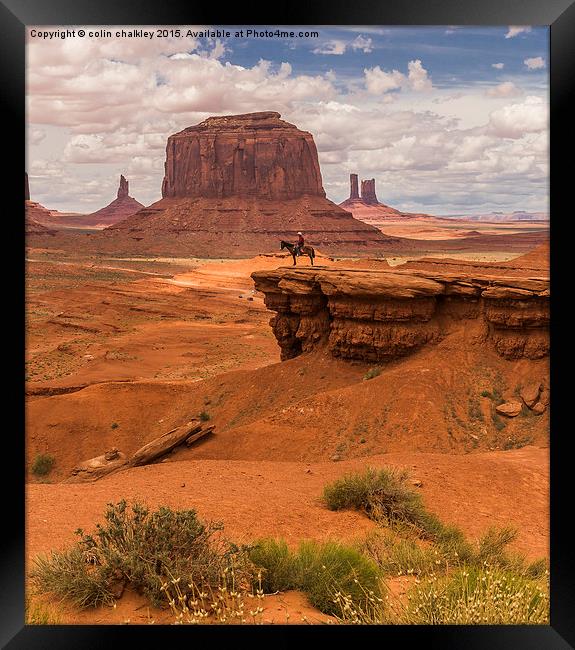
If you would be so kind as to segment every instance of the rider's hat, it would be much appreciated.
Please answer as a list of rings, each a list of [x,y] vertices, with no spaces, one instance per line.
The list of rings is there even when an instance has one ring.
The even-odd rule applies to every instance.
[[[298,231],[297,235],[298,233],[298,235],[302,235],[302,232]]]

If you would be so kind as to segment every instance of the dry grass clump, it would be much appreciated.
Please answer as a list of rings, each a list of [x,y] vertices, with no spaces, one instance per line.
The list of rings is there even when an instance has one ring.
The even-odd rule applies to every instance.
[[[434,576],[415,586],[410,595],[409,605],[405,610],[401,618],[403,623],[408,624],[510,625],[541,624],[549,624],[549,594],[547,581],[543,579],[533,580],[486,564],[481,567],[463,567],[445,576]]]
[[[392,526],[410,526],[429,537],[437,536],[444,528],[438,518],[427,512],[420,495],[412,490],[407,483],[407,471],[390,468],[375,469],[368,466],[365,471],[347,474],[324,488],[323,499],[330,511],[351,508],[362,510],[372,519],[381,524]]]
[[[218,533],[222,527],[214,524],[204,524],[198,520],[194,510],[174,511],[164,506],[153,512],[138,502],[129,508],[125,500],[115,504],[108,504],[104,525],[98,524],[94,535],[86,534],[80,529],[75,532],[81,539],[71,549],[63,552],[52,552],[50,556],[37,558],[30,575],[39,592],[51,592],[69,600],[79,607],[89,607],[114,602],[119,585],[130,585],[148,598],[153,606],[160,606],[168,600],[164,585],[175,578],[183,585],[196,585],[201,589],[219,585],[222,574],[233,566],[235,573],[235,579],[245,587],[251,585],[253,569],[245,548],[239,548],[225,541]]]

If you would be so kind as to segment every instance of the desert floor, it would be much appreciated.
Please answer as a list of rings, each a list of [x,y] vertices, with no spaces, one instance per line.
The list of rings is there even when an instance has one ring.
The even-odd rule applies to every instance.
[[[89,532],[102,519],[106,503],[125,499],[178,508],[195,508],[201,518],[223,522],[227,536],[235,542],[249,542],[263,536],[283,537],[294,546],[302,539],[336,539],[350,541],[366,534],[374,524],[356,512],[329,512],[319,500],[324,485],[351,470],[388,465],[406,468],[421,484],[420,490],[427,508],[475,539],[491,525],[514,525],[519,531],[513,547],[533,559],[549,555],[548,491],[549,465],[547,442],[536,436],[530,444],[508,448],[435,450],[429,441],[405,438],[400,448],[373,443],[348,457],[332,461],[333,449],[316,445],[312,454],[299,456],[279,438],[260,447],[256,435],[240,454],[229,435],[218,438],[218,430],[235,418],[240,431],[250,427],[264,436],[265,424],[283,410],[313,398],[314,415],[306,432],[294,432],[295,439],[308,446],[315,437],[324,397],[358,389],[368,364],[302,358],[280,363],[279,350],[268,323],[271,316],[249,278],[252,271],[291,264],[291,258],[271,254],[247,260],[210,260],[163,258],[90,257],[49,249],[27,249],[27,456],[52,450],[51,440],[57,440],[56,467],[48,479],[39,480],[29,473],[26,487],[27,559],[73,544],[78,526]],[[64,483],[74,464],[114,445],[128,449],[165,430],[203,406],[213,412],[214,439],[156,464],[125,470],[89,484]],[[45,598],[40,599],[62,622],[78,624],[172,622],[170,612],[152,611],[138,595],[127,592],[116,607],[83,612]],[[302,593],[290,592],[266,597],[263,621],[278,623],[322,622],[330,619],[308,605]],[[480,251],[436,253],[433,257],[501,262],[523,252]],[[317,263],[347,267],[402,263],[415,256],[393,257],[384,263],[367,260],[337,260],[320,256]],[[267,399],[266,414],[256,417],[251,411],[258,391]],[[409,372],[434,363],[435,357],[424,357]],[[486,224],[474,224],[466,229],[487,230]],[[219,405],[218,389],[228,402]],[[412,230],[414,239],[426,233]],[[522,372],[520,363],[509,372]],[[255,385],[265,377],[266,386]]]

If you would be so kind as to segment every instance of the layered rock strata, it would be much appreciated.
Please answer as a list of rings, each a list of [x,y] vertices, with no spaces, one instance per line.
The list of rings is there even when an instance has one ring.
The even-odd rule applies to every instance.
[[[284,269],[254,272],[252,276],[256,289],[264,293],[266,307],[278,313],[270,321],[284,360],[319,347],[325,347],[336,357],[369,361],[384,361],[407,355],[427,345],[438,342],[457,328],[472,322],[478,326],[476,340],[481,343],[487,342],[505,359],[538,359],[547,356],[549,351],[549,277],[516,278],[477,273],[473,274],[415,270],[361,270],[324,268]]]

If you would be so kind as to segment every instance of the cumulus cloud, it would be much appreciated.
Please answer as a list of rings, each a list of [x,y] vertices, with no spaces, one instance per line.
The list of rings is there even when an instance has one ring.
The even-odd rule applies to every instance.
[[[500,70],[504,68],[504,63],[500,62],[496,63],[495,63],[490,66],[496,69]]]
[[[282,118],[312,133],[318,149],[323,181],[328,197],[339,202],[347,197],[349,172],[376,179],[380,199],[401,209],[445,213],[452,206],[493,204],[495,208],[517,207],[518,195],[539,202],[546,192],[548,151],[547,100],[536,96],[514,99],[521,91],[510,81],[485,89],[483,86],[435,89],[421,59],[411,60],[398,70],[376,65],[351,78],[346,70],[302,74],[288,62],[261,61],[247,66],[229,63],[216,42],[124,42],[123,49],[117,44],[69,41],[34,46],[33,62],[28,71],[28,134],[31,188],[34,198],[53,208],[94,211],[114,197],[119,172],[128,176],[132,193],[146,205],[159,198],[167,136],[213,115],[266,110],[281,111]],[[340,42],[359,54],[373,48],[372,32],[358,29]]]
[[[505,36],[506,39],[513,38],[517,36],[522,33],[528,33],[532,31],[531,26],[509,26],[508,31]]]
[[[544,68],[546,64],[544,59],[540,55],[539,57],[527,58],[524,61],[525,66],[530,70],[534,70]]]
[[[529,133],[537,133],[547,130],[548,126],[549,113],[548,106],[541,96],[527,96],[523,102],[505,106],[495,111],[490,114],[487,128],[488,132],[499,137],[515,139]]]
[[[311,51],[316,54],[333,55],[341,55],[345,53],[347,46],[346,41],[338,40],[334,39],[326,42],[322,45]]]
[[[499,84],[491,88],[486,91],[486,95],[493,97],[510,97],[517,96],[523,94],[523,91],[512,82],[508,81]]]
[[[383,71],[379,66],[369,69],[364,69],[365,86],[369,94],[380,95],[404,87],[408,87],[415,91],[428,91],[432,89],[432,83],[428,76],[428,72],[424,69],[420,60],[408,61],[408,76],[394,69],[390,72]]]
[[[372,39],[368,37],[367,38],[360,35],[351,43],[352,49],[357,50],[361,50],[365,53],[370,53],[373,49],[372,43]]]
[[[405,80],[405,75],[396,70],[390,72],[386,72],[380,68],[380,65],[370,69],[364,69],[365,81],[366,88],[369,93],[376,95],[383,94],[392,90],[400,89]]]
[[[428,72],[424,69],[420,60],[420,59],[408,62],[408,68],[409,72],[408,76],[409,82],[412,88],[417,91],[426,91],[431,90],[432,86],[431,79],[428,78]]]

